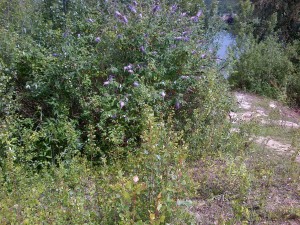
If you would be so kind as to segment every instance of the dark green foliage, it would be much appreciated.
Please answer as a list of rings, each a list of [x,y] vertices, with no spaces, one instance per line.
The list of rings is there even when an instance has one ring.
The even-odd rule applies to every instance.
[[[299,38],[300,24],[300,17],[299,12],[300,6],[300,2],[296,0],[284,1],[286,0],[273,0],[269,1],[263,0],[254,0],[252,1],[255,7],[254,15],[258,17],[261,21],[260,25],[256,27],[256,32],[257,36],[261,38],[265,37],[269,33],[266,33],[266,29],[270,20],[275,16],[277,21],[276,25],[275,30],[279,31],[280,37],[286,40],[293,40]]]
[[[234,87],[244,89],[274,98],[280,99],[293,105],[298,104],[299,100],[299,84],[299,58],[298,43],[292,40],[295,38],[292,29],[286,32],[287,27],[283,23],[283,13],[286,19],[291,16],[292,10],[291,5],[297,8],[297,4],[295,2],[286,7],[284,2],[278,1],[255,1],[252,3],[248,0],[246,1],[240,1],[240,12],[236,19],[234,29],[237,36],[237,44],[236,49],[238,49],[235,53],[236,59],[234,65],[234,70],[230,78],[230,80]],[[278,3],[275,10],[274,6],[275,2]],[[284,42],[282,39],[287,40],[291,42]],[[298,20],[295,16],[292,20]]]
[[[240,52],[240,56],[234,68],[235,72],[231,75],[230,79],[234,86],[260,94],[275,98],[285,97],[287,85],[295,72],[295,68],[290,60],[288,55],[281,44],[277,43],[276,39],[271,37],[266,40],[259,43],[252,42],[250,45]]]

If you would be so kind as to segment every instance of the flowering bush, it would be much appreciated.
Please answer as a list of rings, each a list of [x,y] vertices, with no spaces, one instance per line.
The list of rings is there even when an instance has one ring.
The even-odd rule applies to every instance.
[[[24,2],[24,11],[14,18],[8,6],[9,19],[0,16],[0,24],[7,24],[0,38],[0,74],[1,78],[0,93],[0,170],[0,221],[29,224],[48,222],[81,224],[86,223],[117,224],[185,224],[189,219],[182,207],[191,203],[185,200],[191,189],[185,163],[187,157],[192,160],[204,152],[228,150],[229,127],[225,120],[230,106],[224,79],[217,73],[211,41],[205,27],[205,9],[202,3],[182,1],[97,1],[47,1]],[[12,25],[15,20],[19,21],[16,26]]]
[[[208,72],[215,63],[210,48],[210,41],[205,37],[203,8],[188,7],[181,2],[172,5],[160,2],[142,2],[122,3],[102,2],[101,6],[90,5],[90,9],[76,1],[72,1],[67,9],[61,9],[55,5],[51,6],[50,15],[45,12],[46,4],[38,10],[44,19],[48,15],[46,22],[39,20],[35,21],[37,27],[28,27],[31,32],[24,33],[19,36],[15,35],[18,48],[14,50],[14,58],[8,69],[10,76],[14,78],[10,84],[17,94],[17,101],[19,105],[17,113],[22,119],[31,120],[29,129],[42,133],[49,121],[55,120],[57,125],[63,117],[63,123],[71,123],[76,135],[74,144],[60,138],[55,138],[56,144],[42,147],[32,143],[32,151],[43,152],[45,161],[61,154],[68,145],[73,145],[78,151],[89,156],[92,161],[102,156],[121,157],[141,145],[141,137],[145,123],[140,116],[141,110],[147,105],[151,106],[156,116],[166,118],[171,111],[176,111],[177,129],[182,130],[186,120],[194,110],[209,103],[212,99],[205,97],[208,91],[213,91],[212,87],[220,81],[216,73]],[[74,134],[71,130],[61,130],[59,125],[56,130],[52,128],[52,137],[60,137],[63,132]],[[28,125],[22,125],[16,137],[20,140],[28,131]],[[225,118],[224,110],[214,109],[215,117]],[[38,142],[44,143],[44,134],[36,135]],[[210,123],[211,118],[205,117],[204,127]],[[43,157],[31,157],[35,159],[43,160]],[[25,145],[21,140],[18,145]],[[219,88],[225,92],[224,86]],[[53,16],[56,11],[58,16]],[[212,86],[206,86],[211,82]]]

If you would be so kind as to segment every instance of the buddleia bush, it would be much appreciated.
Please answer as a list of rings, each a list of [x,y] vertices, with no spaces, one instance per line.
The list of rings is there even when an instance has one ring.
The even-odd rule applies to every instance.
[[[22,23],[22,29],[10,23],[1,43],[1,91],[0,150],[1,155],[0,186],[0,223],[15,223],[34,224],[38,223],[105,224],[183,224],[191,222],[186,207],[191,205],[191,201],[187,200],[192,188],[185,160],[196,160],[203,153],[230,149],[230,132],[226,117],[231,105],[228,95],[226,82],[218,73],[210,39],[205,30],[204,9],[196,1],[192,4],[185,1],[148,1],[144,2],[128,1],[74,1],[62,6],[66,1],[37,1],[28,8],[36,13],[31,17],[22,17],[27,23]]]
[[[140,115],[141,110],[147,105],[151,107],[157,117],[167,118],[170,112],[175,111],[174,119],[178,130],[186,129],[187,133],[194,132],[189,128],[184,128],[187,120],[196,108],[202,108],[200,115],[204,115],[202,132],[214,123],[216,117],[221,124],[229,107],[223,94],[216,98],[206,93],[213,93],[218,85],[220,92],[226,92],[226,87],[217,84],[223,80],[214,72],[209,72],[214,65],[214,53],[210,51],[211,41],[206,36],[204,28],[204,8],[199,8],[197,4],[150,2],[104,2],[99,5],[74,1],[70,1],[65,8],[60,4],[51,4],[34,5],[30,8],[36,10],[35,20],[24,24],[26,31],[19,32],[18,27],[10,27],[16,30],[15,39],[16,48],[9,52],[8,48],[2,48],[3,54],[12,54],[11,62],[7,64],[7,74],[12,78],[7,86],[15,93],[16,108],[12,112],[17,118],[17,132],[10,135],[17,139],[18,148],[32,149],[32,160],[56,162],[55,158],[67,152],[77,152],[87,155],[89,159],[96,161],[102,156],[121,157],[141,146],[141,137],[146,123]],[[213,108],[212,102],[221,106],[220,110],[206,107],[208,103]],[[34,142],[27,138],[28,134],[34,134]]]

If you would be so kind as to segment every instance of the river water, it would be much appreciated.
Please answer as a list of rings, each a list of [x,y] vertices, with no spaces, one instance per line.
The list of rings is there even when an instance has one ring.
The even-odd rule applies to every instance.
[[[214,44],[218,46],[217,47],[218,49],[216,54],[217,58],[218,65],[220,66],[220,72],[226,80],[229,77],[230,63],[228,63],[229,58],[228,57],[228,49],[233,46],[235,45],[235,37],[230,33],[224,30],[216,34],[214,40]]]
[[[224,30],[224,31],[219,32],[215,37],[214,43],[218,45],[217,57],[221,60],[226,60],[228,55],[228,51],[227,53],[228,48],[234,45],[235,45],[235,39],[233,35],[228,32]]]

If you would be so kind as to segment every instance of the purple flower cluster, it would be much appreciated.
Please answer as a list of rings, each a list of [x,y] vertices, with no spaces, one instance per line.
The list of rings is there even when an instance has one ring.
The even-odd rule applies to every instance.
[[[155,5],[152,9],[152,12],[155,13],[159,11],[160,11],[160,6],[159,5]]]
[[[178,7],[176,4],[174,6],[173,4],[170,8],[171,14],[175,13]]]
[[[129,65],[124,67],[124,71],[126,71],[130,73],[131,73],[135,72],[133,70],[133,66],[134,65],[130,64]]]
[[[189,37],[185,37],[179,36],[177,37],[175,37],[174,40],[179,41],[183,41],[187,42],[191,39]]]
[[[100,37],[96,37],[95,40],[96,43],[99,43],[101,41]]]
[[[188,13],[184,12],[180,14],[181,17],[185,17],[187,14]]]
[[[145,54],[146,54],[145,47],[143,46],[141,46],[140,49],[141,52]]]
[[[197,12],[196,16],[191,17],[191,20],[196,23],[197,22],[199,21],[199,16],[200,18],[202,14],[202,10],[201,9]]]
[[[202,12],[201,8],[197,13],[196,15],[197,17],[201,17],[202,13]]]
[[[114,75],[110,75],[107,81],[104,82],[103,85],[106,86],[112,83],[114,78]]]
[[[178,110],[180,109],[180,103],[181,102],[177,101],[175,103],[175,109]]]
[[[191,77],[182,75],[181,77],[180,75],[180,78],[185,80],[190,78]]]
[[[128,22],[128,20],[126,16],[121,14],[119,11],[115,11],[115,15],[119,20],[119,21],[124,23],[127,24]]]
[[[128,5],[128,9],[133,13],[136,14],[137,12],[136,8],[134,7],[136,6]]]
[[[199,21],[199,17],[195,16],[191,17],[192,22],[198,23],[197,22]]]
[[[90,18],[86,20],[88,21],[86,22],[93,23],[96,21]]]

